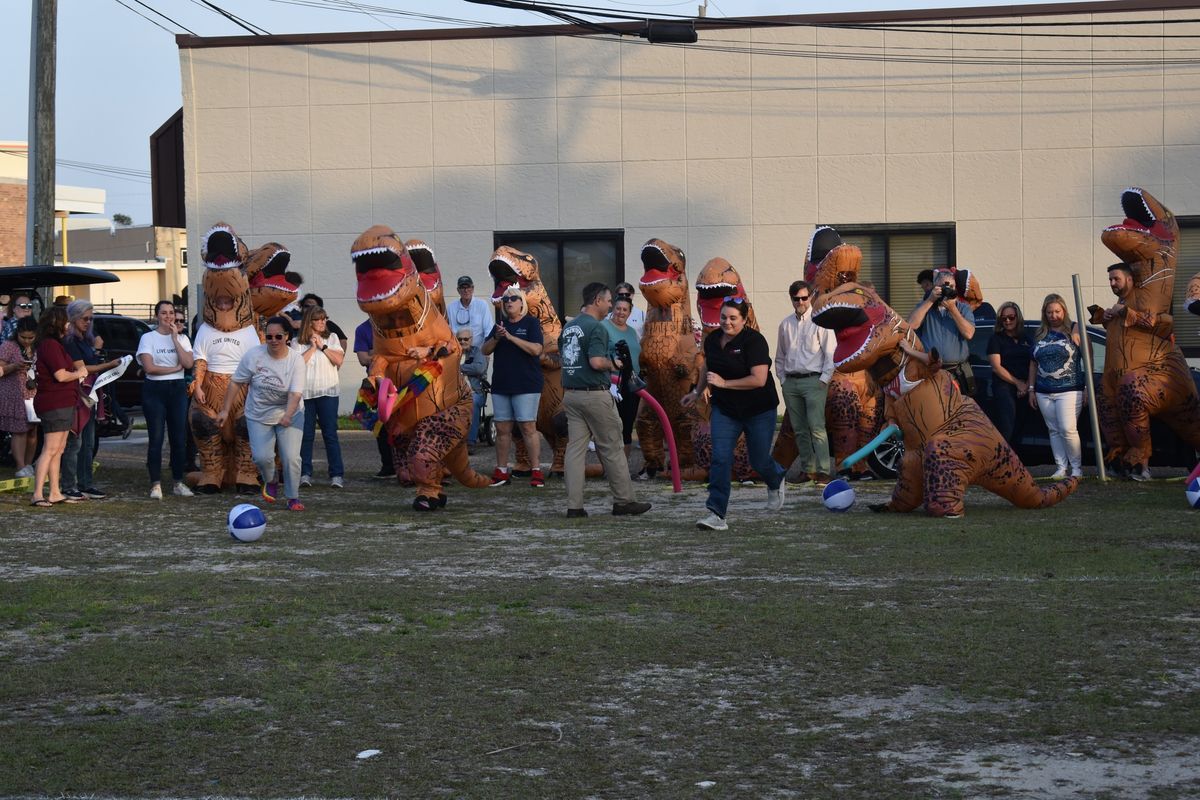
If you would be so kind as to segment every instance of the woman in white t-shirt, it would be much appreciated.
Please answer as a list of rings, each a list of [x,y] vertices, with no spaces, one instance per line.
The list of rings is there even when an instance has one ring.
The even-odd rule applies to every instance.
[[[151,483],[150,498],[162,500],[161,469],[164,428],[169,441],[171,470],[174,483],[173,494],[189,498],[194,493],[183,483],[186,460],[188,400],[184,372],[192,367],[194,362],[191,344],[187,336],[177,330],[173,301],[161,300],[155,307],[156,328],[140,337],[136,357],[146,377],[142,385],[142,410],[147,424],[149,439],[147,466]]]
[[[331,487],[341,489],[344,484],[344,469],[337,429],[339,397],[339,370],[344,360],[345,354],[338,338],[327,330],[328,320],[326,311],[320,305],[305,309],[298,337],[293,346],[301,355],[306,365],[306,380],[303,395],[305,418],[301,448],[301,486],[311,486],[313,471],[312,459],[316,428],[319,422],[325,447]]]
[[[249,384],[245,402],[245,416],[253,460],[262,477],[262,499],[274,504],[279,492],[275,463],[277,450],[282,467],[285,494],[291,511],[305,511],[299,497],[300,449],[304,418],[302,399],[305,377],[305,365],[300,355],[288,346],[292,328],[288,317],[274,316],[267,321],[264,335],[265,343],[249,350],[241,359],[231,379],[233,384]],[[236,392],[227,390],[223,406],[215,420],[217,427],[222,427],[228,419]]]

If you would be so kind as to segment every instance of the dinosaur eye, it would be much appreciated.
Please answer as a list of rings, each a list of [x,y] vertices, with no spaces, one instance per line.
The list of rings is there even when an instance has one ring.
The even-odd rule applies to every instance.
[[[854,292],[859,295],[865,295],[864,291],[861,289],[855,289]]]

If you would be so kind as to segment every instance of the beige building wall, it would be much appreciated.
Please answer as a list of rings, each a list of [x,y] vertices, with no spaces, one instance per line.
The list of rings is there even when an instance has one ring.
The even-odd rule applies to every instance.
[[[1153,192],[1179,215],[1200,214],[1200,68],[1171,59],[1195,54],[1187,40],[1161,39],[1164,19],[1195,18],[1196,8],[1028,17],[1027,22],[1078,22],[1066,32],[1122,34],[1137,38],[1107,39],[837,30],[805,27],[706,30],[700,43],[749,53],[649,45],[643,41],[554,36],[296,45],[265,44],[181,49],[192,284],[198,282],[199,236],[215,220],[229,221],[251,246],[276,239],[293,250],[294,264],[348,332],[362,317],[354,302],[348,249],[356,234],[377,221],[432,243],[446,276],[469,273],[484,281],[494,230],[623,228],[628,274],[637,276],[639,246],[654,235],[684,247],[692,277],[714,255],[737,265],[769,331],[789,309],[785,286],[799,275],[809,234],[815,224],[955,223],[958,264],[975,269],[992,303],[1014,298],[1033,314],[1048,291],[1069,292],[1072,272],[1083,275],[1086,303],[1109,299],[1100,229],[1122,218],[1119,190],[1136,183]],[[886,54],[901,61],[828,58],[835,54]],[[958,63],[926,63],[952,48]],[[1200,33],[1200,23],[1171,27],[1171,33]],[[1010,23],[1016,33],[1024,17],[974,21]],[[1092,27],[1113,20],[1130,22],[1126,27]]]

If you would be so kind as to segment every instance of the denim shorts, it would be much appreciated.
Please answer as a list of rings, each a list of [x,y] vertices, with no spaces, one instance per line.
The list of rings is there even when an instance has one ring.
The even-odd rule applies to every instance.
[[[536,422],[541,393],[529,393],[512,395],[492,394],[493,417],[496,422],[507,422],[511,421],[524,422]]]

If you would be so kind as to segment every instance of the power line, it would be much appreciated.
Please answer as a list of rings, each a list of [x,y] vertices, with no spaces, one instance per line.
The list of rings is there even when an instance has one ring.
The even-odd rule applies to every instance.
[[[152,176],[151,171],[132,168],[63,159],[56,159],[56,164],[66,169],[71,169],[141,182],[150,180]],[[0,149],[0,153],[21,158],[28,158],[27,150]]]
[[[247,31],[253,35],[269,35],[269,31],[251,23],[239,17],[207,0],[191,0],[194,4],[204,7],[225,18]]]
[[[197,35],[192,31],[180,23],[157,10],[141,0],[132,0],[134,2],[185,31],[193,35]]]
[[[171,35],[175,35],[175,33],[158,22],[142,13],[136,9],[128,5],[121,0],[113,0],[118,4]]]

